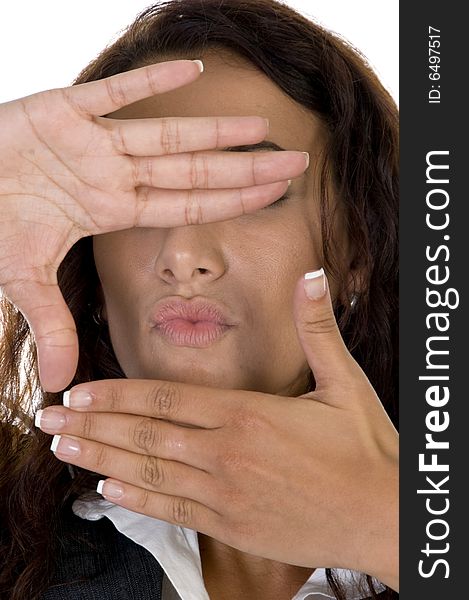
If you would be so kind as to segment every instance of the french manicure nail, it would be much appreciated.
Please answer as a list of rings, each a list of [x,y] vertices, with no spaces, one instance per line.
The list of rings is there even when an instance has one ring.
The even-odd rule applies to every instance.
[[[303,152],[304,156],[305,154],[306,160],[306,168],[308,168],[310,161],[310,156],[308,152]]]
[[[204,65],[202,61],[203,60],[197,59],[192,61],[196,63],[197,63],[199,67],[200,72],[202,73],[204,70]]]
[[[43,408],[37,411],[35,418],[35,426],[43,430],[51,431],[55,431],[63,428],[66,423],[66,419],[65,415],[61,414],[60,412],[49,409],[44,413]]]
[[[41,421],[43,410],[41,409],[37,411],[35,417],[35,426],[39,428],[40,428],[41,424]]]
[[[76,440],[66,437],[59,435],[54,435],[50,448],[54,453],[58,453],[65,456],[74,457],[79,455],[81,451],[80,444]]]
[[[304,286],[306,295],[311,299],[315,299],[316,300],[324,296],[326,291],[326,286],[324,270],[325,269],[321,268],[315,271],[309,272],[304,275]]]
[[[97,492],[106,497],[115,498],[121,498],[124,493],[123,488],[117,484],[113,482],[104,480],[99,480],[96,490]]]
[[[93,397],[91,393],[84,390],[69,390],[63,393],[63,406],[70,408],[79,408],[88,406],[92,403]]]

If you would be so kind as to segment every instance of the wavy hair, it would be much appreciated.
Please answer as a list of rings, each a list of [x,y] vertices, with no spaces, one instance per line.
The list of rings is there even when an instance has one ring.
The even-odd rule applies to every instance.
[[[369,378],[393,423],[397,426],[397,399],[398,217],[398,116],[395,104],[361,54],[348,43],[276,0],[172,0],[158,3],[144,10],[119,38],[96,57],[76,78],[75,85],[133,69],[168,58],[197,58],[211,48],[228,49],[249,60],[295,101],[315,114],[327,129],[324,167],[320,175],[324,267],[340,282],[346,295],[345,280],[332,233],[333,216],[328,211],[328,198],[332,192],[344,208],[346,227],[354,252],[349,267],[358,268],[365,274],[357,304],[352,311],[349,297],[335,305],[335,314],[347,346]],[[59,542],[57,524],[65,501],[95,488],[100,475],[75,466],[76,477],[71,478],[67,466],[50,452],[50,436],[33,427],[33,410],[62,402],[61,394],[44,392],[39,385],[36,348],[26,319],[5,297],[0,300],[0,324],[3,328],[0,341],[0,554],[4,562],[0,569],[0,597],[11,600],[37,600],[50,584],[54,568],[54,549]],[[58,272],[59,285],[76,323],[80,349],[78,368],[69,387],[91,380],[126,377],[114,354],[106,325],[95,322],[92,315],[99,302],[97,295],[99,281],[94,262],[91,236],[76,242],[62,262]],[[337,599],[345,600],[345,594],[334,570],[326,569],[327,577]],[[363,575],[364,590],[373,598],[377,597],[370,576]],[[379,598],[398,598],[397,594],[388,588]]]

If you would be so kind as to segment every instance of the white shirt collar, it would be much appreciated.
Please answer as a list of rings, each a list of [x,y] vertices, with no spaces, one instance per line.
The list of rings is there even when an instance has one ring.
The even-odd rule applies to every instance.
[[[72,510],[77,516],[91,521],[98,520],[105,516],[113,523],[117,530],[145,548],[152,554],[161,566],[181,600],[210,600],[204,584],[197,534],[194,530],[175,525],[131,511],[101,498],[84,500],[79,498],[73,503]],[[315,600],[334,599],[323,568],[317,568],[297,593],[292,600]],[[354,571],[335,569],[347,592],[347,600],[358,600],[362,598],[356,584],[360,574]],[[375,580],[376,591],[382,591],[386,588]]]

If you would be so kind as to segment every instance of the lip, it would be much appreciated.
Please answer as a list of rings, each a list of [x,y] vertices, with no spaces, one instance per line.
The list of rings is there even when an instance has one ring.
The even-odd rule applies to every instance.
[[[156,333],[173,345],[200,348],[207,347],[216,342],[228,332],[235,324],[225,313],[223,309],[215,302],[200,298],[193,298],[189,300],[178,297],[160,301],[155,308],[151,319],[153,328]]]

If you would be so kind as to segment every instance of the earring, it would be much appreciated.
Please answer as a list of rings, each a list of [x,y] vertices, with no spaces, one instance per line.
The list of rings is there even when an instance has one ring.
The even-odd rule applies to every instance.
[[[357,293],[353,293],[351,298],[350,305],[352,311],[354,310],[358,300],[358,295]]]

